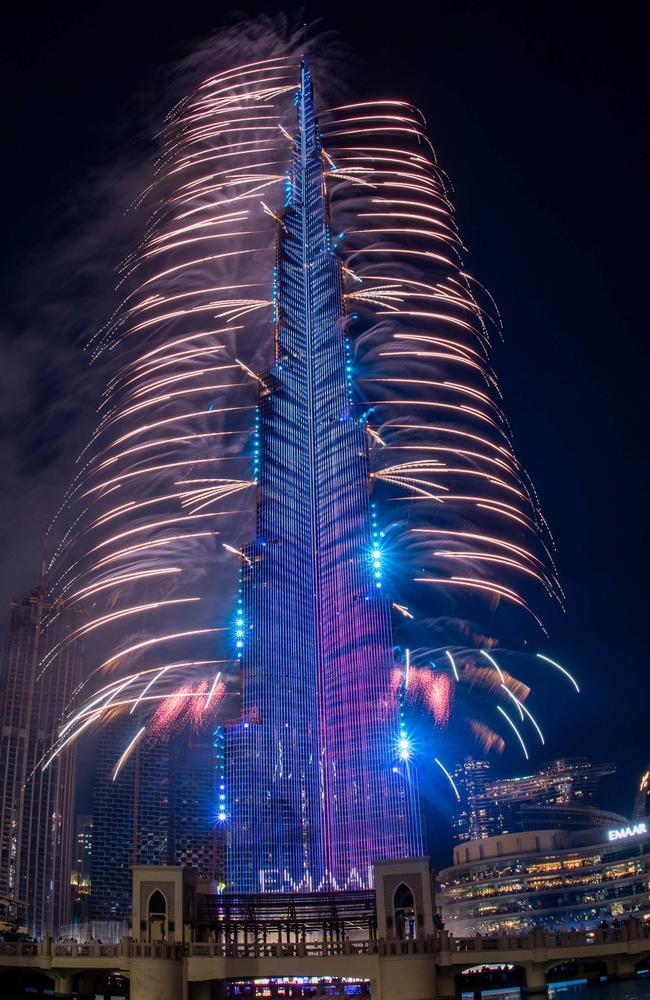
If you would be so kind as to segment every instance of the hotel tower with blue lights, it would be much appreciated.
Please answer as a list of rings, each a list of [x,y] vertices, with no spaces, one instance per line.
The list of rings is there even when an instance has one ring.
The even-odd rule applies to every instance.
[[[322,152],[308,65],[304,60],[296,99],[297,125],[283,211],[279,215],[275,284],[275,365],[262,375],[256,429],[257,537],[243,552],[242,583],[237,619],[242,647],[242,717],[225,732],[225,770],[220,809],[228,824],[228,889],[235,892],[300,891],[365,888],[372,884],[372,862],[422,854],[422,839],[415,777],[410,771],[391,679],[394,663],[390,604],[381,587],[381,538],[370,496],[367,436],[363,422],[353,415],[341,263],[332,248]]]

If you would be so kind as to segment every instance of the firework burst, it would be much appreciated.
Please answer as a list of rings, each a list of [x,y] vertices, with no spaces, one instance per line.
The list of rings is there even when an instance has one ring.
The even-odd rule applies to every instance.
[[[242,537],[250,534],[258,486],[254,432],[257,397],[274,354],[273,328],[277,317],[274,248],[286,200],[298,58],[295,39],[269,43],[257,58],[211,74],[175,106],[164,122],[153,180],[136,205],[143,229],[119,270],[119,306],[88,344],[91,362],[106,366],[107,378],[95,428],[51,531],[60,539],[49,566],[59,613],[72,606],[87,615],[75,638],[88,637],[93,662],[48,760],[84,731],[119,712],[134,713],[143,724],[126,755],[147,735],[156,738],[171,726],[217,720],[237,686],[237,657],[249,624],[233,615]],[[546,528],[535,494],[516,456],[490,360],[490,339],[499,324],[493,302],[468,273],[445,178],[436,161],[420,112],[400,100],[336,104],[320,116],[332,219],[331,250],[344,260],[352,406],[368,432],[374,493],[384,520],[372,556],[394,594],[396,615],[426,647],[431,619],[490,620],[511,606],[543,628],[539,596],[561,600]],[[518,722],[539,727],[524,704],[529,688],[454,649],[435,669],[428,654],[415,655],[408,684],[397,667],[394,692],[415,710],[428,713],[439,728],[476,690],[498,698],[503,732],[521,739]],[[483,721],[471,717],[470,730],[486,749],[501,749],[504,739]],[[59,646],[44,659],[41,670],[56,669]]]

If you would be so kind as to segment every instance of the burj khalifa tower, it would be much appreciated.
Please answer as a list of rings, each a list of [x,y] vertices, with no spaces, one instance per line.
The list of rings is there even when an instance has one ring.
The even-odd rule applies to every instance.
[[[297,122],[283,208],[278,210],[278,235],[274,277],[275,323],[275,365],[261,375],[255,445],[258,488],[256,539],[244,549],[238,623],[246,637],[242,651],[242,717],[225,734],[225,789],[229,818],[229,892],[306,891],[366,888],[372,884],[372,862],[423,853],[416,783],[399,745],[403,738],[397,701],[391,683],[394,661],[390,604],[381,585],[381,539],[371,498],[366,427],[351,405],[351,386],[341,262],[334,251],[324,175],[329,165],[321,143],[308,63],[303,59],[296,99]]]

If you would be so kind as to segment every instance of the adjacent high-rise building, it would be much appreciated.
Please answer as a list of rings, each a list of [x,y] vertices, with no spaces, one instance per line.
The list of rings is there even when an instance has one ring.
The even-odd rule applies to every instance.
[[[169,856],[172,864],[181,864],[198,872],[200,878],[222,881],[225,873],[225,851],[224,830],[218,819],[218,748],[220,741],[220,731],[213,734],[209,732],[194,733],[190,731],[179,735],[173,743],[173,757],[170,776]]]
[[[81,644],[70,637],[83,621],[82,614],[58,609],[52,602],[43,579],[26,599],[12,602],[3,669],[0,678],[0,892],[16,900],[21,912],[26,912],[29,933],[41,937],[68,925],[70,913],[70,878],[76,767],[75,749],[55,757],[48,767],[42,767],[55,740],[64,712],[82,676]],[[61,643],[58,654],[45,670],[40,665],[45,653]]]
[[[93,826],[93,817],[89,815],[78,815],[76,818],[72,866],[70,881],[72,896],[72,925],[73,933],[80,934],[82,928],[86,927],[89,916],[89,904],[91,884],[91,869]]]
[[[502,819],[491,802],[486,801],[485,794],[486,786],[492,777],[492,769],[489,762],[468,756],[454,771],[454,780],[460,796],[456,813],[452,821],[452,828],[456,842],[467,841],[489,836],[500,832]]]
[[[298,120],[278,239],[274,288],[277,315],[275,367],[262,375],[257,430],[259,495],[256,540],[245,548],[237,623],[242,659],[243,721],[226,732],[226,771],[221,814],[229,829],[229,889],[246,892],[362,888],[372,883],[372,861],[422,853],[422,844],[416,788],[408,766],[408,740],[400,729],[390,677],[394,666],[390,603],[381,589],[379,544],[370,497],[367,435],[351,404],[342,268],[331,241],[322,152],[308,66],[304,61],[296,101]]]
[[[223,831],[217,820],[217,769],[213,733],[195,733],[188,729],[171,737],[162,736],[159,742],[138,747],[114,778],[116,767],[125,746],[137,731],[137,723],[128,715],[114,721],[99,734],[96,748],[93,793],[93,827],[90,908],[90,932],[103,940],[115,939],[127,931],[131,918],[132,864],[171,865],[181,864],[196,870],[201,878],[222,881],[224,866]]]
[[[137,729],[132,718],[127,716],[114,721],[99,733],[96,744],[93,790],[93,846],[91,868],[90,920],[94,936],[107,941],[126,932],[131,914],[131,864],[168,864],[169,786],[169,748],[166,742],[142,752],[138,747],[123,767],[117,781],[112,778],[124,747]]]
[[[551,761],[534,774],[512,778],[497,778],[492,773],[489,763],[468,758],[456,769],[455,779],[462,797],[453,825],[457,842],[469,841],[509,832],[540,830],[580,830],[615,824],[621,820],[621,816],[599,808],[598,801],[601,779],[616,772],[614,765],[593,763],[584,758],[568,758]]]

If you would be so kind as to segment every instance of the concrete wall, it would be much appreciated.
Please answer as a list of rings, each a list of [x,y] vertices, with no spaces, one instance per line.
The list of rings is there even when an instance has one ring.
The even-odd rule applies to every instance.
[[[433,1000],[436,996],[436,965],[434,956],[406,956],[402,957],[387,957],[380,960],[378,978],[372,989],[372,1000]]]
[[[130,1000],[184,1000],[183,977],[183,966],[181,961],[154,959],[133,959],[131,960],[130,981]]]

